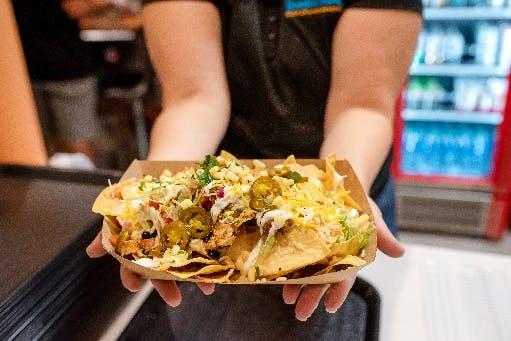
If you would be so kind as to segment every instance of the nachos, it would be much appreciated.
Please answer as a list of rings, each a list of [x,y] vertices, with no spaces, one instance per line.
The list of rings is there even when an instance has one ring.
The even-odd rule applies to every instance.
[[[315,163],[303,162],[291,156],[280,162],[273,160],[241,160],[223,151],[219,156],[208,155],[201,161],[174,171],[166,169],[156,174],[143,174],[134,178],[122,179],[119,183],[111,184],[100,193],[93,206],[93,211],[104,216],[103,238],[105,248],[130,269],[152,278],[189,280],[222,283],[258,283],[287,281],[324,275],[363,266],[374,258],[376,243],[376,234],[373,220],[368,209],[364,211],[345,186],[345,176],[336,172],[334,156],[325,160],[321,168]]]

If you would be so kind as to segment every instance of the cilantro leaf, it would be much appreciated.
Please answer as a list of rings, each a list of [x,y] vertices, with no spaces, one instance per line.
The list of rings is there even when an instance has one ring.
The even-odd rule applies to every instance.
[[[301,174],[295,171],[293,171],[286,177],[290,179],[291,179],[296,183],[301,182],[299,181],[303,178]]]
[[[196,179],[204,186],[210,183],[213,179],[210,173],[210,169],[217,165],[219,165],[215,156],[207,155],[204,161],[199,165],[199,169],[201,169],[204,171],[199,174],[196,171],[195,175]]]

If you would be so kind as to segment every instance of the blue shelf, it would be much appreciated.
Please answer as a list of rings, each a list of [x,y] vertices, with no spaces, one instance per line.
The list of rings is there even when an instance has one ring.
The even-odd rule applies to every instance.
[[[408,73],[412,76],[438,76],[461,77],[507,77],[509,73],[509,67],[495,66],[489,66],[470,64],[442,64],[432,65],[421,64],[417,65],[412,65]]]
[[[482,124],[499,125],[503,119],[502,113],[498,112],[467,112],[452,110],[431,110],[409,109],[402,110],[401,116],[405,121],[409,120],[418,121],[427,121],[450,122],[471,123]]]
[[[470,20],[511,20],[511,8],[507,7],[425,7],[423,13],[424,19],[427,20],[461,20],[465,21]]]

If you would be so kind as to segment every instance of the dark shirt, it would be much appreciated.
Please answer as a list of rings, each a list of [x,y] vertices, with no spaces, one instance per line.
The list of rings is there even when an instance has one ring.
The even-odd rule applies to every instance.
[[[224,149],[241,158],[282,158],[292,154],[300,158],[317,158],[323,139],[324,116],[330,81],[330,70],[333,32],[344,8],[354,7],[400,9],[421,12],[422,4],[420,0],[358,0],[347,1],[323,0],[317,1],[297,0],[287,1],[264,0],[260,1],[246,0],[213,0],[221,12],[226,65],[232,103],[230,124],[219,149]],[[323,13],[286,17],[286,10],[307,8],[310,3],[337,4],[342,6],[325,6]],[[390,153],[371,190],[371,196],[378,197],[390,175]]]
[[[47,80],[45,81],[72,79],[78,78],[94,73],[93,56],[87,44],[80,40],[78,22],[68,17],[61,7],[60,0],[14,0],[12,1],[30,77],[34,80]]]

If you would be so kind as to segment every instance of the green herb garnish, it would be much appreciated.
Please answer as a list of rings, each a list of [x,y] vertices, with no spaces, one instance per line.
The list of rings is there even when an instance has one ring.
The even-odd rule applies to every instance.
[[[296,183],[300,182],[302,179],[303,178],[301,174],[295,171],[294,171],[290,173],[289,173],[287,177],[287,178],[291,179]]]
[[[340,217],[340,223],[343,227],[344,236],[345,240],[347,240],[351,239],[354,235],[355,234],[350,221],[347,212]]]
[[[210,183],[213,179],[210,172],[210,169],[218,165],[218,164],[217,160],[215,156],[207,155],[204,161],[199,165],[199,169],[201,169],[204,171],[200,173],[202,174],[195,173],[195,176],[198,181],[204,186],[205,186]]]

